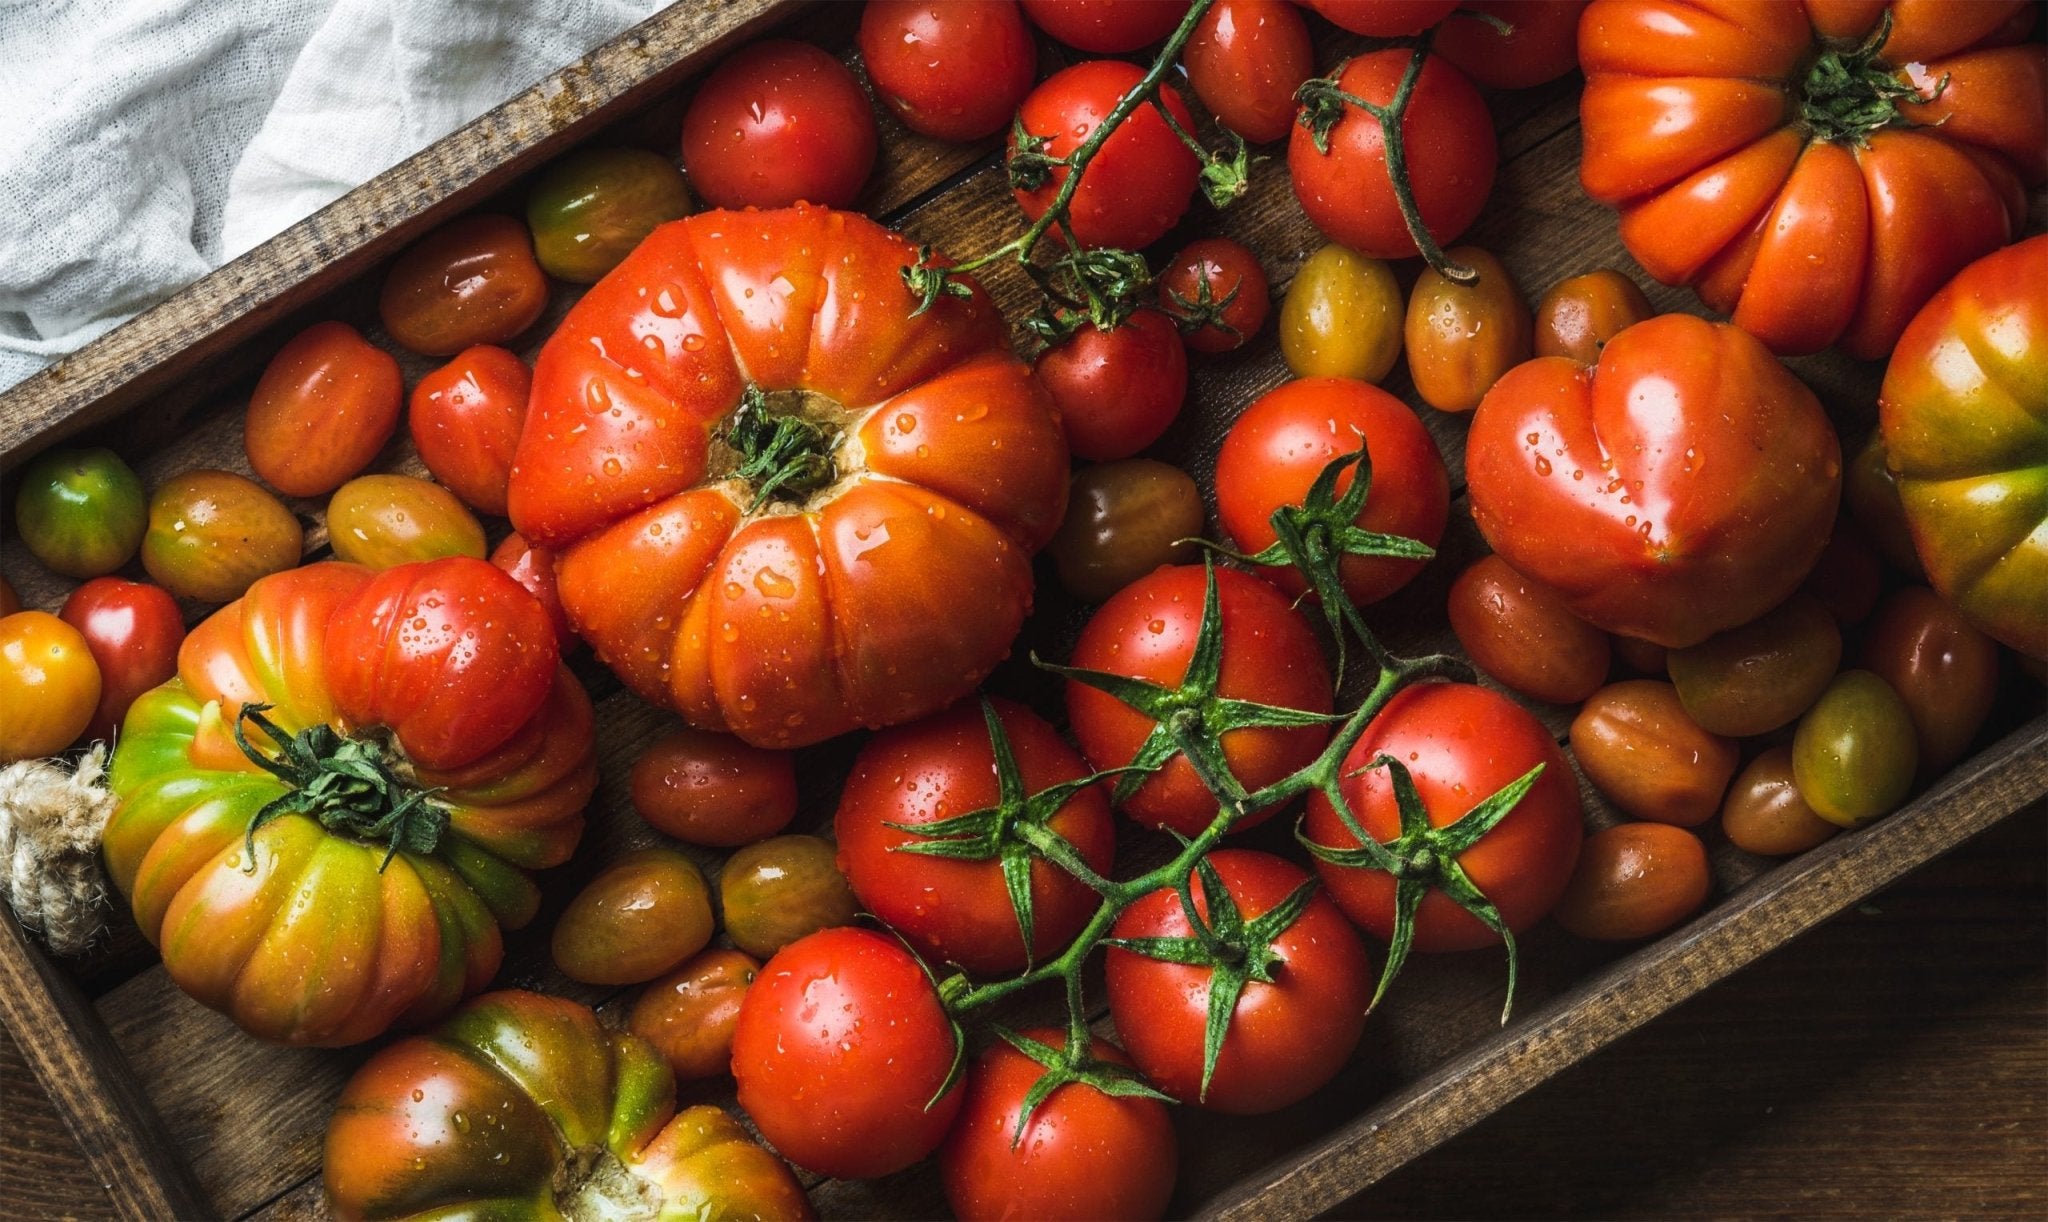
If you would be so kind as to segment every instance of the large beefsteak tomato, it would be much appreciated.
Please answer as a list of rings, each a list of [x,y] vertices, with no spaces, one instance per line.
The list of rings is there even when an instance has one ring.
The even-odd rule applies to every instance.
[[[909,241],[860,216],[802,206],[771,212],[709,212],[661,227],[578,303],[537,358],[531,404],[511,478],[509,515],[528,541],[557,550],[560,596],[573,625],[634,690],[705,728],[728,730],[760,746],[792,746],[932,713],[972,689],[1007,652],[1031,602],[1031,554],[1050,538],[1064,514],[1068,455],[1054,411],[1027,367],[1010,352],[1000,312],[978,286],[921,312],[901,273],[919,257]]]

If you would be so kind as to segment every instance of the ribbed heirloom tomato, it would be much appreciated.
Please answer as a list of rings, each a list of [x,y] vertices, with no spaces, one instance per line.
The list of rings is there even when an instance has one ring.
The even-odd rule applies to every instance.
[[[1065,220],[1058,226],[1082,246],[1138,249],[1160,239],[1183,216],[1198,182],[1201,162],[1173,131],[1156,107],[1140,106],[1108,137],[1083,173]],[[1116,60],[1091,60],[1068,67],[1041,82],[1023,101],[1008,146],[1014,174],[1022,134],[1028,145],[1046,158],[1064,158],[1083,145],[1145,73],[1136,65]],[[1044,167],[1043,182],[1031,187],[1015,185],[1014,195],[1027,218],[1035,222],[1051,205],[1071,170],[1062,165]],[[1177,87],[1163,84],[1157,97],[1184,130],[1192,130],[1193,118]]]
[[[561,601],[577,630],[635,691],[702,727],[728,730],[760,746],[799,745],[932,712],[970,690],[1006,653],[1031,601],[1031,556],[1060,524],[1067,481],[1067,450],[1044,393],[1009,348],[1001,316],[985,294],[945,298],[921,315],[900,274],[918,255],[911,243],[860,216],[801,207],[764,213],[706,213],[661,227],[573,308],[535,363],[533,397],[510,483],[509,514],[527,541],[557,551]]]

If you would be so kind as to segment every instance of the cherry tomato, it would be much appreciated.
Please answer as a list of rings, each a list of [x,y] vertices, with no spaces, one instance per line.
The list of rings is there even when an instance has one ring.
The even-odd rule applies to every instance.
[[[1346,378],[1306,378],[1286,383],[1255,400],[1234,422],[1218,454],[1215,480],[1219,520],[1227,536],[1244,552],[1258,552],[1277,540],[1270,518],[1280,505],[1301,505],[1318,475],[1333,459],[1355,452],[1362,438],[1371,464],[1371,481],[1364,508],[1354,522],[1365,530],[1413,538],[1433,548],[1442,536],[1448,513],[1449,478],[1435,443],[1408,406],[1376,387]],[[1408,583],[1426,562],[1419,560],[1345,555],[1338,568],[1346,595],[1361,606],[1381,600]],[[1307,590],[1305,579],[1292,567],[1263,569],[1261,574],[1293,595]],[[1356,467],[1343,471],[1336,484],[1339,496],[1353,484]]]
[[[1478,248],[1466,246],[1450,249],[1449,258],[1478,272],[1478,282],[1463,286],[1426,267],[1420,275],[1408,304],[1404,332],[1409,368],[1416,391],[1425,402],[1442,411],[1469,412],[1501,376],[1533,355],[1531,314],[1510,274],[1497,258]]]
[[[780,208],[802,201],[834,207],[851,206],[873,169],[878,145],[877,127],[866,95],[848,68],[814,44],[773,38],[744,46],[725,59],[702,84],[685,113],[682,125],[682,158],[693,188],[704,200],[718,208]]]
[[[682,174],[669,160],[642,148],[606,148],[575,150],[551,164],[538,176],[525,209],[538,263],[549,275],[575,283],[594,283],[619,262],[658,225],[687,215],[692,202]]]
[[[1458,0],[1307,0],[1309,7],[1340,28],[1356,33],[1385,38],[1411,36],[1437,24],[1458,6]]]
[[[330,543],[337,558],[375,569],[384,569],[408,562],[460,555],[482,559],[486,553],[484,531],[475,518],[447,488],[409,476],[380,474],[357,477],[339,488],[330,500],[327,513]]]
[[[397,343],[425,356],[450,356],[477,344],[504,344],[534,325],[546,307],[549,289],[526,227],[507,215],[477,214],[452,221],[422,238],[398,257],[387,274],[378,303],[385,329]]]
[[[89,578],[116,570],[136,554],[148,523],[143,485],[130,467],[109,449],[58,449],[40,455],[22,470],[15,505],[16,526],[28,550],[52,572],[75,578]]]
[[[1022,0],[1023,7],[1033,23],[1057,40],[1080,50],[1100,54],[1118,54],[1133,51],[1163,39],[1175,29],[1189,8],[1186,0]]]
[[[45,612],[28,609],[0,618],[0,765],[52,755],[64,750],[84,733],[94,717],[101,697],[101,676],[87,640],[67,622]]]
[[[669,975],[647,985],[628,1014],[627,1028],[654,1046],[680,1081],[721,1076],[729,1072],[734,1032],[745,993],[757,976],[761,965],[752,957],[735,950],[716,948],[703,951]]]
[[[411,438],[429,472],[467,504],[484,513],[504,516],[513,455],[525,420],[532,382],[531,371],[518,356],[502,348],[482,344],[463,351],[447,364],[424,376],[412,392],[408,421]]]
[[[717,847],[738,847],[766,840],[786,827],[797,812],[798,790],[792,751],[755,747],[729,735],[682,727],[651,742],[633,762],[630,777],[631,800],[636,811],[654,828],[688,843]]]
[[[1816,815],[1799,794],[1793,771],[1791,747],[1782,745],[1766,750],[1741,771],[1729,789],[1721,814],[1721,827],[1728,840],[1743,851],[1765,856],[1788,856],[1803,852],[1832,837],[1842,829]]]
[[[1664,823],[1636,822],[1606,828],[1588,836],[1570,883],[1554,911],[1560,926],[1581,937],[1599,941],[1638,941],[1665,932],[1696,911],[1707,898],[1711,876],[1705,848],[1696,834]]]
[[[1365,257],[1334,242],[1318,249],[1305,261],[1290,284],[1282,304],[1279,323],[1281,350],[1288,367],[1298,377],[1346,377],[1377,384],[1388,375],[1401,351],[1403,324],[1402,298],[1393,273],[1385,262]]]
[[[1637,818],[1688,827],[1704,823],[1719,810],[1723,795],[1740,759],[1735,742],[1707,732],[1690,719],[1672,684],[1648,680],[1629,680],[1606,686],[1588,699],[1570,727],[1570,742],[1582,771],[1590,782],[1619,808]]]
[[[1791,723],[1816,700],[1835,674],[1842,655],[1841,635],[1834,619],[1815,599],[1799,593],[1747,625],[1728,629],[1696,645],[1669,651],[1667,668],[1682,705],[1694,722],[1709,733],[1733,737],[1763,734]]]
[[[1800,721],[1792,743],[1794,775],[1800,794],[1820,817],[1843,827],[1856,828],[1895,809],[1911,791],[1917,763],[1916,732],[1909,707],[1883,679],[1865,669],[1843,671]]]
[[[265,368],[252,395],[244,421],[245,446],[252,469],[260,478],[287,495],[305,497],[327,494],[368,466],[395,431],[403,397],[402,375],[394,357],[366,341],[352,325],[329,320],[305,329],[281,347]]]
[[[834,846],[816,836],[784,835],[746,845],[730,856],[719,878],[722,922],[730,939],[743,951],[764,958],[817,931],[851,923],[860,912],[860,902],[836,864]]]
[[[1035,79],[1038,53],[1015,0],[867,0],[857,36],[860,53],[878,97],[914,132],[962,143],[1003,132]]]
[[[1845,514],[1838,517],[1833,533],[1800,590],[1820,602],[1843,628],[1861,624],[1876,607],[1883,582],[1882,566],[1876,549],[1869,537],[1853,519]]]
[[[1926,575],[1908,527],[1896,479],[1887,463],[1880,435],[1874,432],[1847,466],[1843,479],[1843,500],[1856,523],[1866,532],[1886,561],[1913,582],[1926,582]]]
[[[554,962],[567,977],[586,984],[619,985],[642,983],[672,970],[707,946],[714,928],[708,886],[694,862],[672,849],[652,848],[627,854],[602,870],[572,899],[555,926],[551,943]]]
[[[1612,269],[1601,269],[1561,281],[1544,294],[1534,316],[1533,352],[1539,356],[1561,356],[1589,365],[1597,364],[1603,346],[1623,330],[1654,315],[1655,310],[1640,287],[1626,275]],[[1568,0],[1581,7],[1585,0]]]
[[[1314,51],[1307,24],[1297,7],[1282,0],[1218,0],[1203,17],[1182,53],[1191,89],[1222,125],[1251,143],[1270,143],[1286,137],[1296,120],[1295,90],[1314,73]]]
[[[869,929],[841,928],[820,931],[786,947],[765,965],[745,996],[734,1035],[732,1063],[740,1104],[782,1156],[819,1175],[862,1179],[905,1169],[937,1148],[961,1108],[964,1094],[957,1083],[940,1095],[957,1051],[958,1034],[922,966],[896,939]]]
[[[1578,61],[1577,34],[1580,16],[1589,0],[1462,0],[1438,30],[1431,47],[1479,83],[1500,89],[1521,89],[1552,81],[1576,69]],[[1473,13],[1505,21],[1512,29],[1506,34]]]
[[[1179,1170],[1177,1140],[1168,1110],[1159,1100],[1140,1096],[1113,1096],[1085,1082],[1064,1084],[1042,1099],[1019,1134],[1025,1099],[1047,1068],[1005,1040],[996,1040],[970,1069],[960,1114],[937,1159],[950,1207],[963,1222],[1004,1219],[1086,1222],[1096,1219],[1154,1219],[1163,1217]],[[1092,1039],[1089,1054],[1094,1060],[1130,1067],[1129,1057],[1100,1037]],[[1065,1034],[1050,1027],[1023,1030],[1021,1037],[1053,1050],[1064,1046]]]
[[[1220,697],[1320,713],[1332,708],[1331,682],[1312,631],[1284,594],[1257,578],[1233,569],[1215,569],[1221,622]],[[1161,568],[1123,589],[1095,612],[1075,644],[1071,665],[1139,678],[1167,688],[1182,685],[1195,648],[1204,608],[1205,570],[1197,565]],[[1129,764],[1157,723],[1103,691],[1070,680],[1065,691],[1070,727],[1086,758],[1099,770]],[[1226,764],[1247,791],[1256,790],[1310,763],[1329,738],[1325,726],[1233,728],[1220,737]],[[1195,836],[1212,822],[1219,804],[1184,757],[1176,755],[1132,793],[1122,808],[1141,823]],[[1240,817],[1233,830],[1249,828],[1274,814],[1275,807]]]
[[[1084,172],[1063,227],[1083,247],[1115,247],[1134,250],[1150,245],[1172,228],[1185,212],[1199,178],[1200,160],[1175,134],[1155,106],[1141,106],[1106,140]],[[1137,65],[1115,60],[1095,60],[1073,65],[1044,80],[1025,98],[1017,119],[1036,151],[1050,158],[1064,158],[1082,145],[1144,73]],[[1052,203],[1071,170],[1064,165],[1047,168],[1042,185],[1032,188],[1016,187],[1014,194],[1027,219],[1035,222]],[[1193,118],[1178,90],[1169,84],[1161,87],[1159,98],[1185,130],[1193,130]],[[1018,131],[1013,127],[1007,154],[1014,166],[1019,150]]]
[[[1453,631],[1475,666],[1514,691],[1536,700],[1565,704],[1584,700],[1604,683],[1611,663],[1609,637],[1573,615],[1554,591],[1519,574],[1497,556],[1488,555],[1469,567],[1452,585],[1448,597],[1448,614]]]
[[[1062,584],[1081,601],[1097,603],[1162,565],[1187,563],[1195,558],[1196,545],[1189,541],[1202,535],[1205,514],[1195,481],[1177,468],[1150,459],[1132,458],[1085,467],[1074,476],[1065,519],[1048,546]]]
[[[504,571],[535,597],[547,613],[562,652],[566,655],[578,642],[560,600],[555,571],[555,557],[550,549],[533,547],[518,532],[512,532],[490,553],[490,562]]]
[[[1499,156],[1491,116],[1482,99],[1459,69],[1431,54],[1419,74],[1401,128],[1414,199],[1425,228],[1440,246],[1452,241],[1475,221],[1493,184]],[[1310,130],[1297,124],[1290,137],[1288,163],[1294,190],[1310,220],[1329,238],[1373,258],[1407,258],[1419,253],[1402,217],[1388,173],[1382,128],[1376,118],[1349,105],[1328,134],[1327,152],[1319,152]],[[1408,48],[1387,48],[1348,60],[1337,76],[1340,90],[1382,106],[1390,103],[1412,57]]]
[[[157,488],[150,501],[148,529],[141,548],[142,563],[151,577],[174,595],[209,602],[226,602],[237,598],[257,579],[298,565],[303,555],[303,532],[297,518],[272,494],[244,477],[223,471],[198,469],[172,478]]]
[[[1035,374],[1057,406],[1072,454],[1095,461],[1129,457],[1158,439],[1179,414],[1185,398],[1188,373],[1185,347],[1172,321],[1158,310],[1140,309],[1115,328],[1105,331],[1085,323],[1068,338],[1042,352],[1033,366]]]
[[[1269,289],[1257,257],[1240,243],[1225,237],[1199,239],[1178,252],[1158,281],[1161,307],[1182,327],[1187,348],[1213,354],[1238,348],[1260,330],[1270,309]]]
[[[101,674],[101,697],[88,731],[92,737],[110,741],[135,698],[175,676],[179,649],[187,632],[175,599],[160,587],[113,577],[100,577],[82,584],[66,599],[59,616],[84,637]]]
[[[1925,587],[1908,587],[1891,594],[1880,608],[1863,643],[1862,665],[1889,685],[1907,706],[1915,730],[1920,776],[1925,779],[1938,775],[1962,758],[1989,716],[1998,690],[1998,646],[1952,605]]]

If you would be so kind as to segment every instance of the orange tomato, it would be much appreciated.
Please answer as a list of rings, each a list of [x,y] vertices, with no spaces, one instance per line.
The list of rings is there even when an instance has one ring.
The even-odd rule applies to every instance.
[[[88,728],[101,696],[101,674],[87,641],[73,626],[46,612],[29,610],[0,617],[0,764],[53,755],[67,748]]]
[[[287,495],[307,497],[328,493],[367,467],[395,431],[403,393],[400,369],[394,357],[372,345],[347,323],[328,321],[311,326],[288,341],[268,363],[256,386],[244,420],[245,445],[252,469],[265,481]]]

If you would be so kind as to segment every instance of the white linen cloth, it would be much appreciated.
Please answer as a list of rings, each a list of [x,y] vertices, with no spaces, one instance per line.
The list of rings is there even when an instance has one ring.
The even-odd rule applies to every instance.
[[[14,383],[279,231],[660,8],[666,0],[0,0],[0,389]]]

